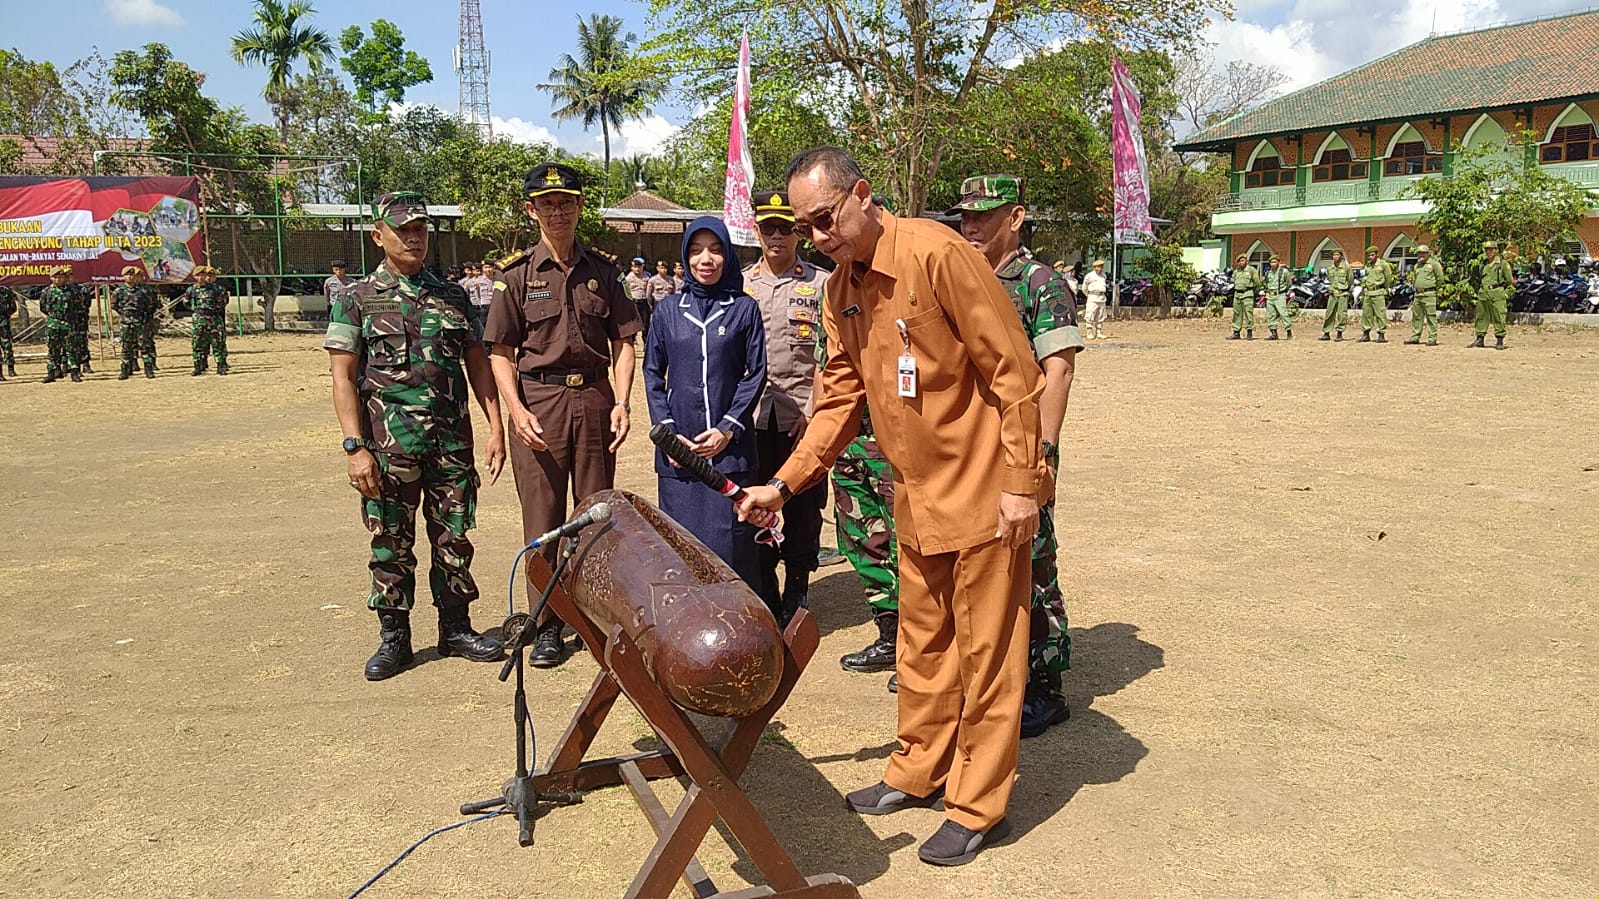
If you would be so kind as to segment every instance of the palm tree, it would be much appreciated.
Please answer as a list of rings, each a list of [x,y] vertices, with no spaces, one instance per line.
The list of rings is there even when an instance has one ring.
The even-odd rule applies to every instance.
[[[272,104],[283,140],[287,143],[289,136],[288,93],[293,67],[302,57],[313,71],[320,71],[334,50],[332,40],[324,31],[302,23],[315,14],[312,5],[304,0],[255,0],[254,27],[240,32],[232,38],[231,55],[241,65],[259,64],[266,68],[268,78],[262,95]]]
[[[554,106],[553,114],[558,122],[581,118],[585,131],[598,122],[602,130],[605,172],[610,173],[610,130],[620,128],[625,119],[639,118],[648,113],[648,103],[660,93],[655,80],[631,65],[635,62],[630,50],[637,37],[632,33],[621,34],[622,22],[619,17],[591,14],[588,20],[578,17],[578,58],[564,53],[549,75],[550,82],[537,85],[539,89],[549,92]]]

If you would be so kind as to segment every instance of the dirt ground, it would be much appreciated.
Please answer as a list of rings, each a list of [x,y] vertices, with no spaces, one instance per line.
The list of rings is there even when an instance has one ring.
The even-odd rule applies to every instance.
[[[817,657],[759,749],[744,783],[804,872],[847,875],[866,897],[1593,896],[1599,892],[1599,559],[1591,549],[1599,519],[1599,329],[1513,329],[1508,352],[1466,350],[1467,330],[1446,325],[1439,349],[1318,342],[1307,325],[1294,342],[1225,343],[1220,322],[1118,323],[1082,357],[1068,417],[1059,521],[1074,646],[1070,722],[1024,744],[1012,809],[1017,834],[960,870],[930,869],[914,853],[940,820],[930,809],[866,819],[845,812],[841,793],[876,780],[893,742],[894,705],[881,676],[843,673],[835,659],[867,643],[872,625],[848,566],[824,568],[812,596],[824,636]],[[361,679],[377,628],[364,604],[366,543],[345,471],[317,337],[236,339],[232,377],[188,378],[184,349],[165,342],[159,379],[115,382],[109,359],[84,384],[39,385],[42,364],[24,364],[24,382],[0,384],[0,625],[0,896],[239,897],[344,896],[429,829],[457,820],[456,805],[496,793],[511,764],[510,691],[489,666],[435,657],[380,685]],[[654,838],[624,788],[612,788],[541,818],[534,848],[518,848],[510,818],[474,824],[431,840],[365,895],[372,897],[620,896]],[[482,494],[477,541],[478,625],[497,625],[520,526],[509,472]],[[540,745],[551,746],[594,674],[586,655],[529,680]],[[714,833],[699,857],[724,890],[750,882],[756,871]],[[625,446],[619,485],[654,497],[642,428]],[[600,749],[625,752],[651,734],[628,708],[601,732]],[[430,647],[433,621],[418,612],[418,643]]]

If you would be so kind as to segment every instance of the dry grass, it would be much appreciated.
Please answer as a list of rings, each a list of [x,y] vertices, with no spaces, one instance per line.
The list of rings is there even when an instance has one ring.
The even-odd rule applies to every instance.
[[[1213,322],[1123,323],[1082,357],[1070,415],[1059,522],[1076,648],[1071,722],[1025,744],[1013,813],[1020,835],[962,870],[929,869],[913,853],[939,820],[931,810],[863,820],[842,810],[841,793],[877,778],[892,735],[893,704],[879,676],[846,675],[833,660],[865,643],[870,626],[852,574],[831,567],[814,590],[823,648],[755,759],[745,784],[807,873],[842,872],[874,896],[1593,896],[1599,883],[1599,622],[1595,616],[1599,330],[1512,331],[1512,352],[1465,351],[1466,331],[1446,327],[1440,349],[1321,343],[1223,343]],[[509,692],[484,665],[435,660],[379,685],[360,678],[376,629],[365,609],[364,539],[336,445],[324,356],[313,337],[236,340],[234,377],[192,379],[175,343],[157,381],[0,384],[2,624],[11,650],[0,663],[0,896],[228,897],[344,895],[424,831],[454,819],[456,804],[496,792],[510,764]],[[518,849],[509,821],[473,825],[428,843],[368,896],[604,896],[623,892],[652,837],[624,790],[614,788],[541,819],[535,848]],[[510,475],[484,493],[478,534],[479,625],[495,623],[519,532]],[[594,667],[581,659],[531,678],[533,715],[548,746],[587,687]],[[713,836],[700,860],[724,886],[753,878],[751,866]],[[626,750],[649,732],[625,707],[600,736],[603,750]],[[621,485],[654,495],[642,438],[625,446]]]

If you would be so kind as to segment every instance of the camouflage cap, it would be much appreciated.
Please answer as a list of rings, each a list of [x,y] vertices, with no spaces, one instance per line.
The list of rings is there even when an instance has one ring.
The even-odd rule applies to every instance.
[[[1414,251],[1418,254],[1430,254],[1431,252],[1430,247],[1426,244],[1420,244],[1415,246]]]
[[[964,211],[982,212],[996,209],[1008,204],[1022,204],[1023,186],[1021,177],[1005,174],[992,174],[967,178],[961,185],[961,200],[945,213],[952,215]]]
[[[795,222],[795,213],[785,190],[776,190],[755,194],[756,200],[754,208],[756,222],[760,222],[770,219],[777,219]]]
[[[530,199],[552,193],[560,193],[576,196],[582,196],[583,192],[582,178],[576,170],[560,163],[548,162],[535,167],[528,172],[524,181],[525,196]]]
[[[373,211],[374,218],[393,227],[400,227],[418,219],[431,220],[422,194],[414,191],[395,191],[386,193],[379,197],[374,204]]]

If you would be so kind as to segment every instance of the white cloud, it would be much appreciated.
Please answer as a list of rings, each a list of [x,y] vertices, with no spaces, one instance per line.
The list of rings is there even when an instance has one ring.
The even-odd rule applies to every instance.
[[[1337,74],[1347,66],[1312,44],[1313,29],[1306,21],[1295,20],[1269,28],[1249,21],[1215,21],[1206,31],[1206,38],[1214,47],[1213,51],[1218,71],[1231,61],[1237,60],[1275,67],[1287,75],[1289,82],[1282,88],[1283,93],[1301,88]]]
[[[506,118],[491,115],[491,123],[494,136],[507,138],[516,143],[557,145],[558,141],[551,131],[544,126],[535,124],[518,117]]]
[[[153,0],[104,0],[101,12],[118,24],[133,26],[157,26],[180,27],[186,24],[185,20],[178,12]]]
[[[658,114],[651,114],[643,119],[625,121],[618,132],[612,135],[612,159],[624,158],[636,155],[649,155],[658,151],[680,128]],[[603,137],[595,137],[596,145],[603,146]]]

